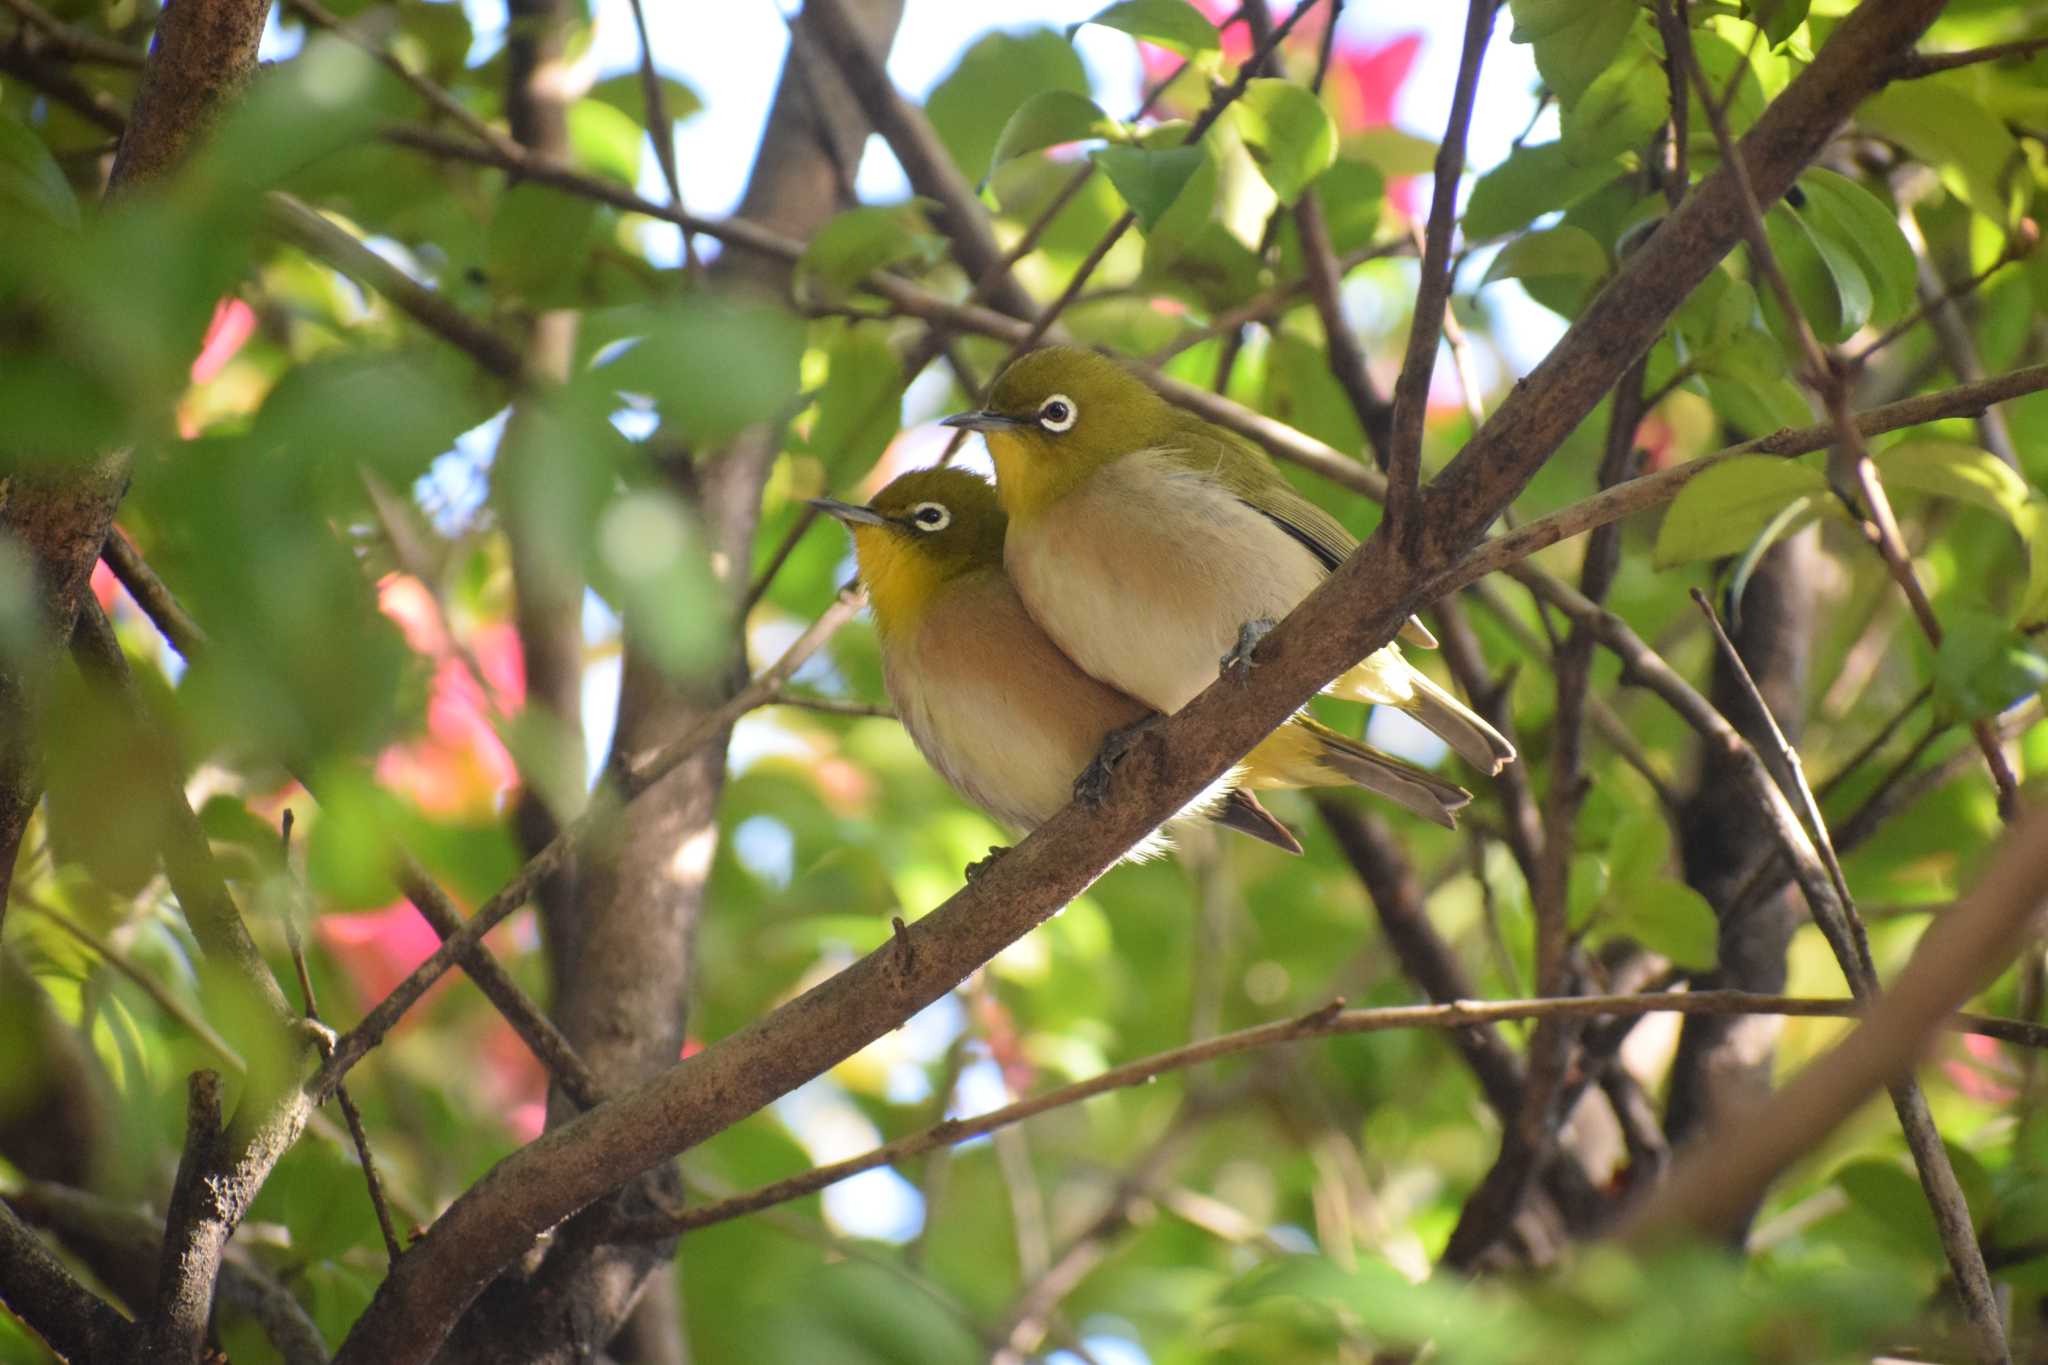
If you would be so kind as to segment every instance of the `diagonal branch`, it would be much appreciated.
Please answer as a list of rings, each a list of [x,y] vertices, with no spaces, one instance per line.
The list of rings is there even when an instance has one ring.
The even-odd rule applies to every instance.
[[[1356,660],[1391,640],[1435,580],[1462,557],[1633,360],[1651,345],[1671,312],[1740,237],[1742,213],[1726,167],[1712,175],[1627,259],[1581,319],[1424,494],[1419,556],[1399,554],[1383,534],[1368,541],[1266,638],[1252,681],[1214,684],[1136,745],[1117,770],[1103,807],[1064,809],[906,933],[907,955],[894,944],[868,956],[760,1019],[508,1157],[451,1207],[385,1281],[337,1356],[346,1365],[416,1362],[431,1354],[489,1277],[540,1233],[637,1172],[703,1141],[893,1029],[1083,890],[1129,847]],[[1851,11],[1808,66],[1760,116],[1742,147],[1757,185],[1780,193],[1874,84],[1889,58],[1915,40],[1941,9],[1940,0],[1898,0]]]
[[[78,1281],[20,1219],[6,1201],[0,1201],[0,1302],[63,1358],[80,1361],[118,1361],[126,1358],[139,1336],[138,1327]]]

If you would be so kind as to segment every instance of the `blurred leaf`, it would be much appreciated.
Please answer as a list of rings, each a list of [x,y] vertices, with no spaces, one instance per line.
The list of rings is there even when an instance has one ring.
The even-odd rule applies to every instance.
[[[1934,660],[1934,702],[1939,714],[1969,722],[1997,714],[2029,694],[2048,688],[2048,660],[2028,640],[1999,617],[1980,610],[1952,611]]]
[[[1525,144],[1478,178],[1468,200],[1464,221],[1465,234],[1471,239],[1491,238],[1518,230],[1545,213],[1571,206],[1615,178],[1617,164],[1577,163],[1559,142],[1537,144]]]
[[[176,760],[162,738],[141,722],[124,698],[107,685],[67,668],[59,672],[50,706],[46,743],[47,831],[53,857],[82,865],[106,888],[121,896],[134,896],[156,873],[158,852],[171,834],[162,785],[165,775],[177,772]]]
[[[76,231],[81,224],[76,196],[42,140],[5,110],[0,110],[0,224],[19,213],[36,214],[58,228]]]
[[[1806,19],[1810,0],[1743,0],[1744,15],[1760,27],[1774,46],[1785,44]]]
[[[836,487],[869,469],[901,427],[901,402],[905,385],[901,363],[878,328],[856,326],[847,328],[828,349],[826,380],[820,391],[816,416],[807,444],[826,464],[828,487]]]
[[[1947,187],[1979,214],[2002,226],[2010,226],[2028,202],[2026,160],[2011,132],[1963,83],[1948,75],[1891,83],[1859,107],[1856,117],[1860,125],[1903,146],[1910,154],[1937,169]]]
[[[1480,287],[1507,278],[1572,277],[1592,281],[1605,277],[1609,264],[1607,253],[1590,234],[1576,227],[1561,225],[1556,227],[1531,231],[1513,239],[1497,253],[1480,281]]]
[[[1188,56],[1219,49],[1219,39],[1215,26],[1187,0],[1120,0],[1068,29],[1069,39],[1082,25],[1093,24],[1112,28]]]
[[[1746,435],[1762,435],[1782,428],[1801,426],[1813,421],[1813,410],[1803,390],[1790,380],[1787,363],[1776,339],[1760,329],[1747,329],[1694,360],[1718,414],[1735,430]]]
[[[1615,58],[1639,12],[1632,0],[1509,0],[1514,22],[1511,40],[1531,45],[1540,76],[1565,109],[1571,108]]]
[[[2029,566],[2028,581],[2015,614],[2015,620],[2022,625],[2034,625],[2048,618],[2048,503],[2037,500],[2028,504],[2022,519],[2028,550]]]
[[[1110,146],[1090,152],[1091,159],[1105,172],[1138,220],[1141,231],[1151,231],[1207,159],[1207,152],[1200,146],[1180,147],[1156,151],[1134,147]]]
[[[1828,495],[1826,477],[1818,470],[1792,460],[1746,455],[1732,457],[1702,472],[1684,486],[1668,508],[1659,529],[1654,554],[1655,562],[1662,567],[1738,553],[1787,505],[1799,497]]]
[[[566,117],[573,163],[584,170],[627,186],[637,183],[646,133],[638,118],[620,111],[605,101],[585,97],[569,106]]]
[[[1231,106],[1230,114],[1255,163],[1282,203],[1291,206],[1303,191],[1335,162],[1337,146],[1336,128],[1320,99],[1308,89],[1285,79],[1259,79],[1250,80],[1242,96]]]
[[[938,259],[943,249],[942,240],[927,229],[920,215],[903,206],[860,206],[836,215],[812,236],[795,270],[807,296],[823,301],[841,297],[874,272],[906,261],[924,262]]]
[[[1608,900],[1614,926],[1650,950],[1666,957],[1679,966],[1698,971],[1711,969],[1718,960],[1719,924],[1711,906],[1697,890],[1672,877],[1657,877],[1633,893],[1617,894]]]
[[[2012,468],[1983,448],[1956,441],[1923,438],[1905,440],[1878,453],[1872,458],[1887,487],[1897,487],[1961,501],[1994,513],[2023,536],[2026,532],[2027,507],[2034,494],[2024,479]]]
[[[599,228],[599,206],[588,198],[566,195],[538,184],[522,183],[511,186],[498,200],[491,221],[487,269],[494,288],[502,294],[537,307],[572,303]]]
[[[1105,138],[1116,140],[1126,131],[1091,99],[1073,92],[1055,88],[1038,92],[1020,106],[1003,127],[986,173],[992,176],[997,167],[1009,160],[1051,147],[1074,142]]]
[[[669,676],[701,676],[722,657],[730,613],[726,594],[719,587],[696,513],[664,486],[630,490],[604,507],[596,528],[597,556],[593,584],[631,619],[636,636],[654,660]]]
[[[804,329],[794,316],[766,305],[695,295],[645,311],[641,339],[626,352],[591,373],[592,381],[622,391],[652,396],[675,437],[708,446],[725,441],[747,427],[779,416],[796,396]]]
[[[1940,1256],[1940,1241],[1926,1195],[1917,1180],[1895,1161],[1863,1159],[1850,1162],[1837,1171],[1834,1178],[1853,1205],[1874,1217],[1890,1234],[1925,1255]]]
[[[1035,28],[1022,33],[995,32],[982,37],[964,53],[952,71],[934,87],[926,102],[926,111],[957,166],[972,181],[987,173],[1003,131],[1014,113],[1030,98],[1053,88],[1088,98],[1091,89],[1084,67],[1071,45],[1057,31]]]
[[[640,73],[634,69],[597,82],[590,89],[588,98],[602,102],[637,122],[645,119],[647,113],[644,82]],[[678,122],[692,117],[703,109],[701,97],[690,85],[664,73],[658,77],[663,93],[664,108],[671,119]],[[437,2],[426,7],[433,8],[445,7]]]
[[[1651,40],[1653,28],[1646,20],[1621,46],[1619,56],[1592,80],[1580,98],[1566,106],[1561,115],[1561,143],[1568,157],[1578,164],[1608,165],[1616,155],[1642,146],[1667,121],[1669,110],[1668,84],[1660,54]]]

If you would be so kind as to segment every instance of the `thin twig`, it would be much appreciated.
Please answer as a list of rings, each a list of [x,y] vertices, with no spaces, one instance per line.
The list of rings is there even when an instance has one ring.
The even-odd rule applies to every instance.
[[[899,1163],[941,1147],[949,1147],[1044,1113],[1224,1057],[1314,1038],[1414,1029],[1456,1031],[1542,1018],[1600,1019],[1656,1013],[1856,1018],[1864,1008],[1852,999],[1756,995],[1738,991],[1700,991],[1495,1001],[1463,1000],[1439,1004],[1331,1011],[1327,1008],[1205,1039],[1114,1067],[1085,1080],[966,1119],[949,1119],[856,1156],[728,1198],[683,1209],[673,1216],[624,1219],[612,1230],[622,1239],[661,1240],[804,1197],[869,1169]],[[1953,1032],[1990,1037],[2027,1047],[2048,1048],[2048,1026],[1976,1014],[1956,1014],[1943,1025]]]
[[[1998,61],[2017,56],[2030,56],[2048,48],[2048,35],[2037,36],[1947,53],[1909,53],[1900,58],[1887,74],[1891,80],[1915,79],[1979,63]]]
[[[281,817],[280,839],[283,873],[290,891],[280,907],[289,949],[302,995],[303,1014],[309,1023],[319,1024],[318,1006],[297,923],[302,893],[292,864],[291,849],[294,815],[288,808]],[[335,1092],[364,1176],[367,1190],[390,1261],[395,1264],[402,1252],[361,1115],[344,1083],[336,1085]],[[320,1038],[323,1052],[331,1050],[332,1034],[322,1028]]]
[[[0,0],[25,22],[24,34],[31,28],[39,35],[38,43],[70,61],[140,70],[145,65],[145,54],[141,51],[66,23],[27,0]]]
[[[1402,551],[1412,553],[1417,546],[1415,514],[1419,506],[1421,446],[1428,393],[1441,334],[1443,313],[1451,292],[1451,241],[1457,219],[1457,190],[1464,171],[1467,140],[1481,67],[1496,13],[1496,0],[1470,0],[1459,68],[1444,136],[1436,152],[1432,198],[1413,319],[1402,366],[1393,397],[1387,471],[1389,488],[1384,525]]]
[[[657,162],[672,204],[681,209],[683,202],[676,157],[674,124],[667,111],[666,96],[654,60],[642,0],[631,0],[631,10],[639,46],[639,73],[643,88],[648,130],[653,143]],[[686,271],[693,277],[700,277],[703,266],[696,249],[693,235],[685,228],[680,234]]]

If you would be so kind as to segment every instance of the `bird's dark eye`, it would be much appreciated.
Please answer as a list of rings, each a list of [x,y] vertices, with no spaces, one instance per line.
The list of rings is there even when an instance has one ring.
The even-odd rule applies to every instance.
[[[1039,422],[1046,430],[1058,433],[1071,429],[1078,416],[1078,410],[1073,401],[1063,394],[1054,394],[1043,402],[1039,410]]]
[[[944,505],[934,502],[925,502],[917,505],[911,512],[911,520],[919,529],[927,531],[936,531],[945,529],[951,522],[951,513]]]

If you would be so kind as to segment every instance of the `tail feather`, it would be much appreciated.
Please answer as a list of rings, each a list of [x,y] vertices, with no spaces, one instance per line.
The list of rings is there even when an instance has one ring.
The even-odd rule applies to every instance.
[[[1436,735],[1477,770],[1491,776],[1517,757],[1513,744],[1468,707],[1421,672],[1416,670],[1412,681],[1413,691],[1411,700],[1401,708]]]
[[[1352,783],[1389,799],[1415,814],[1447,828],[1455,828],[1455,813],[1472,800],[1467,790],[1427,770],[1379,752],[1305,716],[1298,716],[1268,737],[1246,761],[1247,787],[1311,787]]]
[[[1303,848],[1290,830],[1262,806],[1250,792],[1239,788],[1231,791],[1223,803],[1210,813],[1210,818],[1216,823],[1296,855],[1303,853]]]

